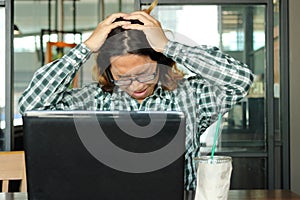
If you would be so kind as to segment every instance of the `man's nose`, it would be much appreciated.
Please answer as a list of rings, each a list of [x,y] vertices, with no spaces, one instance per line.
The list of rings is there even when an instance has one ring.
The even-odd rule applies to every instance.
[[[136,89],[142,86],[144,84],[139,82],[136,80],[132,80],[131,87]]]

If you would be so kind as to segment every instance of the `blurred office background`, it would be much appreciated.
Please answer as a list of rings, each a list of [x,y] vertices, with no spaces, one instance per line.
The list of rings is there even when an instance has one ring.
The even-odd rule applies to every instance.
[[[188,0],[184,1],[174,0],[159,0],[159,5],[153,10],[152,15],[160,20],[170,39],[193,45],[204,44],[217,46],[223,51],[244,62],[249,65],[255,74],[255,81],[247,97],[224,116],[222,133],[217,148],[217,153],[233,156],[234,168],[231,184],[231,189],[273,189],[278,188],[291,189],[300,194],[300,176],[296,169],[300,167],[295,154],[299,148],[296,124],[300,114],[296,103],[300,96],[296,87],[299,73],[297,53],[299,49],[299,39],[295,37],[299,32],[299,26],[295,22],[299,15],[296,9],[300,8],[299,1],[294,0]],[[22,118],[17,109],[17,100],[28,84],[36,70],[47,62],[47,46],[51,42],[62,42],[70,44],[77,44],[85,40],[100,21],[110,14],[117,12],[131,12],[148,6],[152,0],[18,0],[10,1],[0,0],[0,113],[1,118],[0,151],[22,149]],[[79,87],[91,81],[91,70],[94,61],[92,56],[81,70],[78,77]],[[208,153],[212,147],[208,141],[210,136],[209,131],[202,138],[202,154]]]

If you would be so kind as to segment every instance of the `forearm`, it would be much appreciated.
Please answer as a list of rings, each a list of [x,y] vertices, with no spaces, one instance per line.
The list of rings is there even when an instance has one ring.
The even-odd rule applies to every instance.
[[[35,74],[28,87],[21,96],[19,100],[19,110],[21,114],[28,110],[43,110],[49,108],[53,105],[60,101],[64,93],[68,88],[74,77],[81,66],[87,59],[90,55],[90,51],[82,44],[78,45],[60,59],[44,66],[38,70]]]
[[[178,63],[184,65],[187,69],[196,74],[201,76],[207,83],[211,85],[218,86],[222,89],[228,91],[225,93],[229,94],[231,93],[235,95],[242,96],[246,95],[252,83],[253,79],[253,75],[251,71],[248,66],[233,58],[228,55],[221,52],[216,47],[208,48],[205,46],[201,46],[191,47],[174,42],[169,42],[165,48],[164,53],[167,56],[171,58]]]

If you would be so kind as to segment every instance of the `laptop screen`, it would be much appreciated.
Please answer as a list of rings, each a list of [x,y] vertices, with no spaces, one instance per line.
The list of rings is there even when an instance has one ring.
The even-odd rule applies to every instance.
[[[28,193],[30,199],[103,199],[107,200],[114,199],[145,199],[178,199],[183,200],[184,176],[185,126],[185,119],[182,112],[151,112],[99,111],[95,112],[87,111],[30,111],[23,116],[24,128],[24,143],[27,169]]]

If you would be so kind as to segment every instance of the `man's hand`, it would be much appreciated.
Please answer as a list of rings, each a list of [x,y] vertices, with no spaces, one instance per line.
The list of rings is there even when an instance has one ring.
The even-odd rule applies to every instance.
[[[122,21],[114,22],[114,20],[120,17],[123,17],[129,14],[121,13],[116,13],[109,16],[101,22],[98,25],[91,35],[84,43],[92,52],[97,52],[101,47],[107,38],[108,34],[112,31],[111,30],[119,26],[124,26],[122,25],[130,24],[130,22],[126,21]]]
[[[138,20],[144,23],[144,25],[136,24],[126,24],[122,25],[122,28],[127,29],[135,29],[140,30],[144,32],[146,36],[148,41],[153,49],[158,52],[162,52],[168,41],[167,37],[162,29],[160,22],[145,12],[143,11],[136,11],[138,12],[134,12],[127,15],[121,16],[125,19],[129,20]]]

